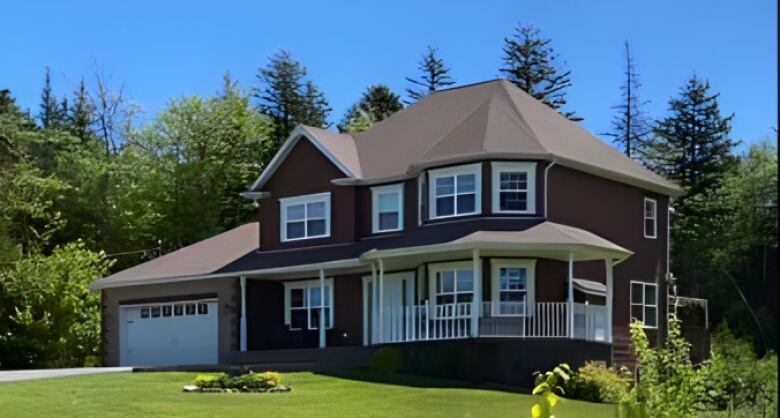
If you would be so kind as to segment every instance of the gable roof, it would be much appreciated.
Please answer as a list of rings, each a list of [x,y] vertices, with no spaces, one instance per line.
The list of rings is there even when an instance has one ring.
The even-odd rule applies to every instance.
[[[500,79],[436,92],[409,107],[397,112],[366,131],[352,134],[337,134],[323,129],[303,128],[335,158],[343,159],[342,166],[350,168],[350,181],[355,184],[376,184],[415,176],[427,168],[495,158],[544,160],[596,175],[668,195],[678,195],[683,192],[680,187],[646,168],[552,109],[524,92],[508,80]]]
[[[254,222],[240,226],[151,260],[126,269],[94,282],[89,286],[92,291],[106,288],[158,281],[173,281],[177,278],[188,278],[212,274],[225,266],[258,248],[259,238],[259,222]]]

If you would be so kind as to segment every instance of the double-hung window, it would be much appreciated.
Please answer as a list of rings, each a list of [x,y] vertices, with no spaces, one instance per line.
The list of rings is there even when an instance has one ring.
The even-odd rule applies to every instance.
[[[471,266],[467,266],[468,263],[447,263],[449,264],[433,265],[431,267],[434,279],[432,283],[433,289],[432,293],[436,310],[435,316],[440,318],[445,317],[468,317],[471,311],[471,306],[474,296],[474,275]]]
[[[658,315],[658,307],[657,288],[656,284],[636,281],[631,281],[631,301],[630,305],[631,313],[631,317],[643,323],[645,327],[657,327]]]
[[[280,235],[282,241],[288,241],[311,238],[326,237],[330,236],[330,208],[331,198],[330,193],[319,193],[321,194],[306,195],[280,199],[281,219]]]
[[[644,198],[644,238],[657,238],[657,200],[649,198]]]
[[[535,260],[505,259],[492,259],[491,263],[492,269],[492,304],[494,316],[516,316],[529,315],[533,312]]]
[[[372,231],[375,233],[383,232],[398,231],[403,229],[403,184],[393,184],[393,185],[374,187],[372,189]]]
[[[477,214],[481,213],[481,163],[435,170],[430,171],[429,210],[431,219]]]
[[[534,214],[536,210],[535,187],[536,162],[492,162],[492,209],[494,213]]]
[[[304,329],[315,330],[319,328],[320,314],[321,309],[324,309],[326,329],[333,328],[332,291],[332,279],[326,280],[324,296],[323,298],[319,280],[300,282],[291,282],[285,283],[285,322],[289,327],[290,330],[300,330]]]

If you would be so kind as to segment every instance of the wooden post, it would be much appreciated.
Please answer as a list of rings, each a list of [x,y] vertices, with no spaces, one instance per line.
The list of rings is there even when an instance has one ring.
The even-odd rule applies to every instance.
[[[569,338],[574,338],[574,321],[573,280],[573,252],[569,252],[568,271],[568,307],[569,313],[568,317],[569,333]]]
[[[325,277],[324,268],[320,267],[319,271],[320,285],[320,304],[319,327],[319,348],[326,348],[326,336],[325,305],[326,296],[325,295]]]
[[[481,297],[482,283],[480,263],[479,249],[475,248],[472,255],[473,269],[473,291],[470,335],[473,338],[477,338],[479,333],[479,317],[481,302]]]
[[[383,261],[380,257],[378,260],[379,273],[378,280],[379,278],[378,289],[378,309],[379,307],[378,315],[378,319],[379,323],[378,326],[378,340],[380,343],[384,342],[384,324],[383,317],[384,319],[383,292],[383,288],[384,268]]]

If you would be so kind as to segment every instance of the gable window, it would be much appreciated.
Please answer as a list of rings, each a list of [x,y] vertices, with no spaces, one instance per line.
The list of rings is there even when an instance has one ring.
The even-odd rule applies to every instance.
[[[319,193],[321,194],[306,195],[280,199],[281,218],[281,225],[280,229],[282,241],[287,241],[312,238],[327,237],[330,235],[330,208],[331,198],[330,193]]]
[[[323,298],[319,280],[290,282],[285,283],[285,324],[292,330],[315,330],[319,328],[320,309],[324,308],[326,329],[331,329],[333,326],[333,311],[332,307],[333,293],[333,280],[328,278],[325,282],[325,290]]]
[[[655,199],[645,198],[644,201],[644,238],[657,238],[657,202]]]
[[[631,283],[631,301],[630,305],[631,313],[631,317],[643,323],[645,327],[657,328],[658,312],[657,286],[653,283],[649,283],[633,281]]]
[[[495,259],[491,261],[492,273],[492,310],[494,316],[514,316],[531,315],[533,311],[534,288],[535,260],[522,260],[512,259],[508,260]]]
[[[430,219],[477,214],[481,212],[481,163],[430,171],[431,176],[429,196],[430,202]]]
[[[535,189],[536,182],[535,178],[536,168],[536,163],[530,162],[492,162],[492,204],[494,213],[534,214],[536,210]]]
[[[403,184],[395,184],[393,185],[374,187],[372,189],[372,230],[374,233],[383,232],[403,230]]]
[[[474,295],[474,274],[470,263],[447,263],[443,264],[431,265],[432,277],[435,279],[431,282],[433,299],[435,310],[435,316],[439,318],[458,317],[469,317],[471,310],[471,305]]]

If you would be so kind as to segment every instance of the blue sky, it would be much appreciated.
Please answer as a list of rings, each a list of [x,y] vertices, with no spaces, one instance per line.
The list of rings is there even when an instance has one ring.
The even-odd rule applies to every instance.
[[[0,1],[0,88],[10,88],[22,106],[36,110],[45,66],[51,67],[56,94],[71,93],[82,74],[89,74],[95,61],[117,86],[120,82],[149,119],[171,99],[191,94],[208,95],[217,91],[227,70],[247,88],[254,84],[256,71],[276,49],[286,48],[309,69],[310,76],[324,91],[334,110],[330,118],[335,122],[369,84],[383,82],[400,94],[407,85],[403,76],[414,75],[419,57],[428,44],[438,47],[459,85],[498,77],[502,41],[520,21],[534,23],[543,31],[572,72],[573,87],[569,91],[569,108],[586,118],[582,125],[596,134],[608,130],[619,95],[623,58],[623,41],[629,40],[643,85],[639,95],[650,103],[646,108],[653,118],[666,114],[666,102],[694,72],[710,81],[720,94],[723,113],[735,113],[733,137],[749,142],[764,138],[772,126],[777,126],[777,5],[771,0],[741,1],[503,1],[487,2],[433,1],[356,2],[162,1]]]

